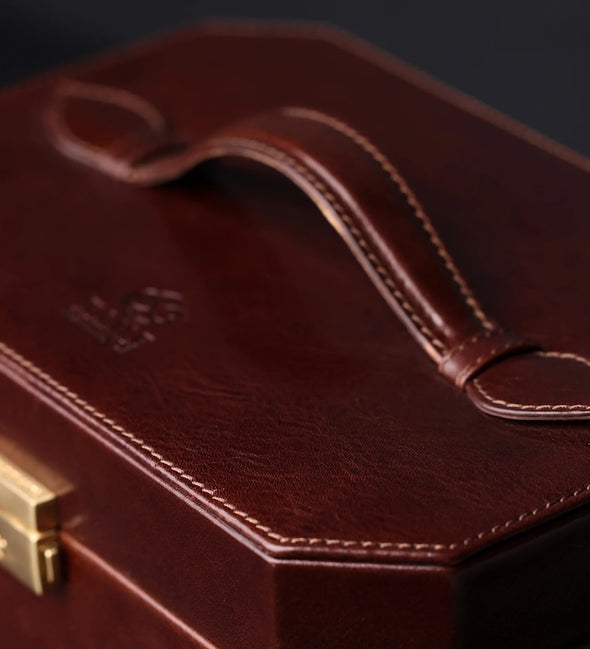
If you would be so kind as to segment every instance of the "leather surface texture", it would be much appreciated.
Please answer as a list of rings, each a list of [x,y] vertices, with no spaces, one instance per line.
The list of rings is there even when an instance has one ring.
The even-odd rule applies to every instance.
[[[68,589],[50,593],[44,598],[37,597],[20,584],[0,574],[0,596],[5,604],[0,611],[3,646],[21,649],[40,649],[71,648],[98,649],[106,647],[142,647],[148,649],[217,649],[213,645],[167,610],[125,577],[66,534],[62,534],[61,541],[67,555]]]
[[[590,419],[587,388],[590,383],[590,360],[570,353],[544,352],[534,343],[497,324],[482,309],[411,188],[395,166],[369,139],[342,121],[324,113],[303,108],[284,108],[257,115],[226,128],[198,143],[180,142],[166,126],[166,120],[156,108],[132,93],[97,85],[70,82],[58,90],[47,115],[49,133],[58,148],[66,155],[127,182],[150,185],[176,179],[211,159],[238,157],[261,163],[282,173],[305,192],[341,236],[387,302],[420,345],[437,364],[441,374],[460,388],[465,388],[473,403],[489,414],[518,419]],[[517,362],[501,363],[501,372],[480,372],[512,355],[525,353]],[[493,398],[502,387],[509,392],[505,399]],[[510,393],[516,383],[518,396]]]
[[[92,625],[143,625],[151,610],[158,645],[257,649],[366,648],[577,647],[590,640],[589,550],[590,438],[587,423],[590,310],[588,161],[348,37],[324,28],[210,25],[45,76],[0,94],[0,451],[26,465],[33,455],[73,486],[60,500],[65,552],[72,566],[69,583],[45,606],[0,574],[0,593],[15,592],[14,617],[5,623],[15,638],[32,637],[23,619],[36,615],[48,627],[96,585],[98,604],[71,610]],[[415,221],[383,226],[388,246],[378,251],[391,266],[415,320],[395,295],[391,305],[366,266],[367,275],[324,219],[312,193],[233,148],[188,165],[182,155],[186,143],[213,142],[262,128],[253,115],[276,115],[287,105],[349,125],[400,171],[444,246],[442,258],[430,235],[418,246]],[[300,154],[317,174],[322,170],[308,152],[315,146],[331,152],[339,171],[338,197],[364,214],[386,203],[395,215],[401,196],[385,197],[389,182],[373,158],[359,158],[351,145],[314,124]],[[63,155],[47,117],[59,92],[75,87],[106,89],[117,97],[106,120],[103,97],[67,114],[67,127],[82,143],[86,163]],[[144,186],[121,182],[108,171],[121,162],[158,171]],[[275,144],[303,137],[281,122]],[[160,160],[181,162],[174,173],[161,174]],[[127,647],[121,627],[111,647]],[[460,290],[453,269],[459,269],[469,293]],[[47,649],[59,646],[57,636],[47,636]],[[374,222],[361,223],[370,238]]]

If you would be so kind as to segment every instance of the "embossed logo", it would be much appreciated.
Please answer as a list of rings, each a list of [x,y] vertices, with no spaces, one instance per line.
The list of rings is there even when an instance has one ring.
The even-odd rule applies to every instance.
[[[120,353],[127,352],[145,343],[156,341],[155,330],[160,326],[181,321],[186,317],[185,301],[179,292],[148,287],[131,293],[123,297],[118,307],[113,307],[98,296],[93,296],[87,304],[74,304],[67,309],[66,316],[74,324],[103,344]]]

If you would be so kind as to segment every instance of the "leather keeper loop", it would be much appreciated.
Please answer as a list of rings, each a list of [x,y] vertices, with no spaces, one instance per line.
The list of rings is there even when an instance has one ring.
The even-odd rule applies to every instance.
[[[513,332],[505,329],[493,329],[479,332],[466,340],[448,352],[441,360],[438,367],[440,373],[459,388],[463,388],[469,379],[482,369],[497,359],[513,353],[529,351],[541,348],[536,343],[522,338]]]

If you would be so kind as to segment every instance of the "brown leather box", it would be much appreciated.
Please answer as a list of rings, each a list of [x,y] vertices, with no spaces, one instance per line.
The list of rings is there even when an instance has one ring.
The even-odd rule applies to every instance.
[[[57,649],[147,647],[242,649],[513,648],[557,649],[590,643],[589,266],[589,164],[581,157],[345,35],[326,29],[211,25],[33,80],[0,94],[0,564],[0,631],[3,647]]]

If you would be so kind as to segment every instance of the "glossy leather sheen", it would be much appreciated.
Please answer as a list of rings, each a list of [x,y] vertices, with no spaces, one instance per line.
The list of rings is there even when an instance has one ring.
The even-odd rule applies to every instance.
[[[50,593],[43,598],[37,597],[25,587],[0,574],[0,594],[3,604],[0,610],[3,646],[21,649],[46,649],[54,647],[96,649],[107,647],[141,647],[147,649],[216,649],[213,645],[173,615],[134,584],[64,533],[62,543],[68,558],[68,588]]]
[[[522,369],[513,375],[504,364],[494,382],[485,372],[468,392],[475,404],[490,414],[520,419],[589,419],[590,411],[587,387],[590,383],[590,360],[562,353],[540,354],[539,346],[499,326],[484,313],[411,188],[386,156],[358,131],[334,117],[313,110],[298,108],[277,109],[232,125],[196,144],[179,142],[166,126],[166,120],[153,106],[129,92],[71,81],[59,89],[48,111],[49,134],[63,153],[127,182],[152,185],[180,177],[201,163],[221,157],[241,157],[262,163],[281,172],[307,193],[353,252],[386,301],[437,365],[441,374],[461,388],[486,367],[514,354],[529,353],[517,364],[509,363],[508,367]],[[533,368],[537,380],[521,380],[528,367]],[[510,392],[515,380],[521,383],[519,397]],[[497,399],[497,390],[508,388],[507,399]]]
[[[26,466],[34,455],[71,486],[60,499],[66,555],[77,566],[60,597],[72,607],[80,574],[107,571],[139,609],[155,601],[163,618],[219,648],[399,647],[570,647],[588,642],[589,434],[583,421],[514,421],[482,413],[440,374],[384,302],[308,197],[275,171],[233,158],[209,163],[168,184],[147,188],[124,184],[61,155],[48,135],[46,114],[60,89],[75,82],[127,93],[131,105],[104,123],[104,101],[87,102],[79,120],[70,112],[70,131],[122,160],[144,161],[204,142],[286,106],[302,106],[353,127],[399,168],[483,309],[546,351],[511,355],[466,381],[466,391],[496,415],[565,403],[585,380],[589,341],[588,177],[586,161],[344,36],[291,28],[211,26],[45,77],[5,92],[0,98],[0,179],[2,194],[0,265],[0,451]],[[438,323],[447,354],[431,355],[441,365],[479,341],[479,329],[452,318],[452,329]],[[349,168],[375,178],[375,162],[315,126],[306,147],[323,138],[322,156],[338,147]],[[0,592],[18,592],[13,609],[49,627],[53,619],[9,577],[0,574]],[[377,176],[375,195],[357,179],[339,188],[339,198],[382,204],[385,179]],[[118,625],[106,592],[85,610],[89,627],[107,619]],[[437,290],[420,281],[418,291],[403,283],[414,304],[437,301]],[[434,258],[428,245],[411,247],[427,266]],[[565,365],[575,384],[553,381]],[[26,632],[16,618],[10,630],[15,638]],[[456,291],[443,273],[440,291]],[[437,313],[461,303],[441,301]],[[299,127],[289,146],[302,141]],[[442,372],[454,379],[465,370]]]

